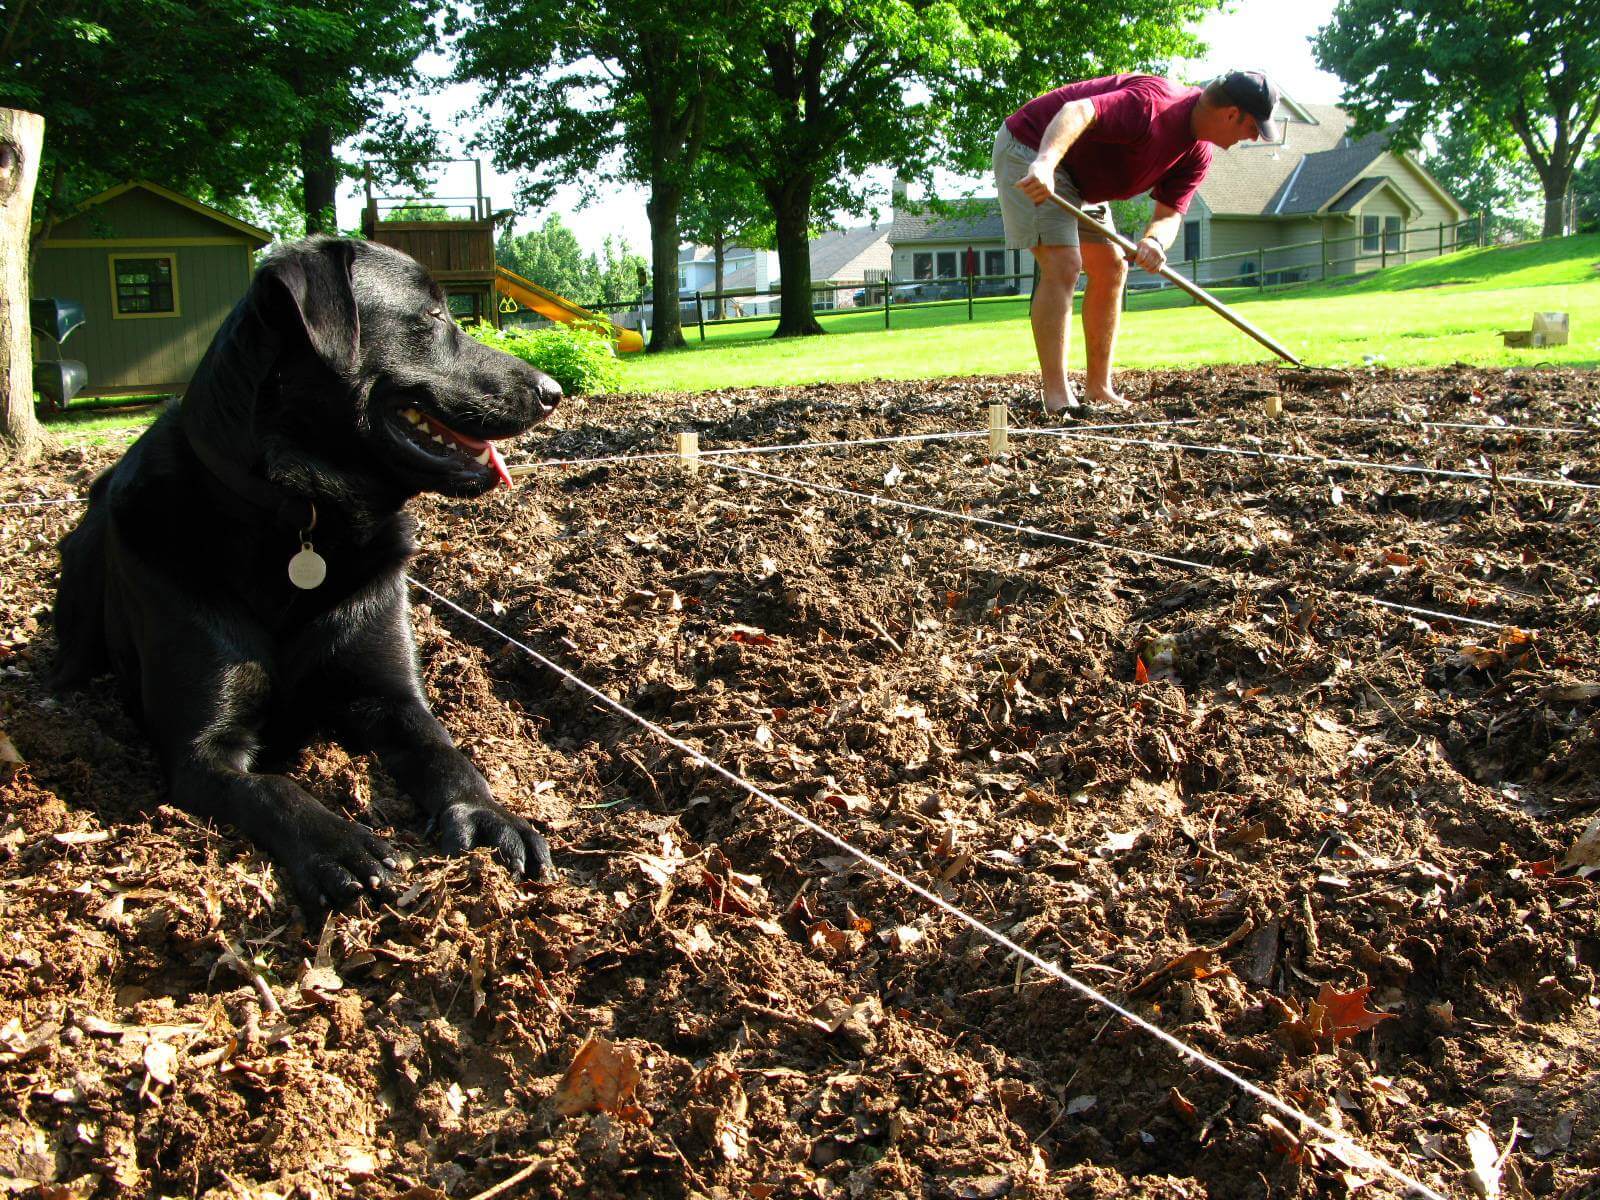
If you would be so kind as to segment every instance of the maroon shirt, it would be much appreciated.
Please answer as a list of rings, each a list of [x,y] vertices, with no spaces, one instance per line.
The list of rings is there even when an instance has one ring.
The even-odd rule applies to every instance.
[[[1085,98],[1092,100],[1097,118],[1069,149],[1063,160],[1086,203],[1129,198],[1149,191],[1155,200],[1183,213],[1207,171],[1214,151],[1211,143],[1194,138],[1190,121],[1202,89],[1181,87],[1162,77],[1122,74],[1070,84],[1033,99],[1006,119],[1006,126],[1018,141],[1036,150],[1050,122],[1066,103]]]

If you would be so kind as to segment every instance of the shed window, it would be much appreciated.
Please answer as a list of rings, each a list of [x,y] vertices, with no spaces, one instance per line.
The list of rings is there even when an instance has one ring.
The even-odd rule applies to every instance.
[[[1389,252],[1398,252],[1401,248],[1401,241],[1402,219],[1398,216],[1385,216],[1384,221],[1384,229],[1386,248]]]
[[[133,316],[177,315],[176,261],[170,256],[112,256],[112,273],[116,316]]]
[[[1362,217],[1362,252],[1376,253],[1380,251],[1380,242],[1382,226],[1382,220],[1379,216],[1370,215]]]

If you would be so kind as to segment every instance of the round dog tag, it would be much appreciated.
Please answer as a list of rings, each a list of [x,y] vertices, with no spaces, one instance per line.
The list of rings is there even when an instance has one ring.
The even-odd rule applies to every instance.
[[[293,585],[303,590],[313,590],[324,582],[327,572],[326,562],[314,549],[309,541],[304,541],[299,552],[292,557],[288,565],[288,577]]]

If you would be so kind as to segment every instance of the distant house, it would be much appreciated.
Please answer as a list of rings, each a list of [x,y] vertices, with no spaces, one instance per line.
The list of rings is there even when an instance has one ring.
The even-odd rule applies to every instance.
[[[1218,155],[1186,214],[1182,230],[1168,256],[1175,264],[1217,256],[1234,256],[1198,265],[1202,283],[1255,277],[1264,260],[1268,283],[1320,276],[1325,239],[1329,274],[1363,271],[1436,253],[1453,248],[1456,236],[1450,227],[1469,218],[1466,209],[1408,154],[1392,150],[1381,132],[1354,141],[1347,136],[1349,117],[1334,105],[1302,105],[1285,96],[1274,114],[1284,130],[1276,143],[1244,143]],[[967,214],[952,219],[910,211],[897,202],[890,234],[894,279],[955,281],[964,274],[970,250],[977,274],[1032,273],[1031,256],[1022,251],[1006,251],[996,199],[992,196],[960,202]]]
[[[271,234],[160,185],[136,180],[97,194],[56,225],[39,250],[31,275],[31,295],[78,301],[85,308],[85,324],[71,336],[62,353],[86,364],[90,379],[83,396],[179,392],[185,387],[218,326],[248,288],[256,252],[272,240]]]
[[[889,235],[894,280],[930,281],[918,289],[897,289],[897,299],[933,299],[945,295],[965,294],[965,284],[954,283],[969,273],[979,276],[1023,276],[1015,279],[985,280],[981,290],[1025,295],[1031,293],[1033,257],[1024,250],[1005,250],[1003,227],[995,196],[952,202],[959,208],[959,216],[940,216],[928,211],[914,211],[904,206],[904,196],[897,183],[896,203]],[[940,286],[941,279],[953,282]]]
[[[809,243],[814,308],[821,310],[853,306],[868,284],[883,280],[891,267],[887,226],[873,225],[826,231]],[[728,292],[773,289],[782,284],[776,251],[733,246],[725,251],[723,291]],[[687,245],[679,249],[679,292],[691,301],[696,291],[709,296],[715,292],[714,256],[710,247]],[[775,312],[779,304],[777,296],[746,296],[737,298],[738,313],[752,315]],[[825,284],[838,284],[834,289],[823,289]]]

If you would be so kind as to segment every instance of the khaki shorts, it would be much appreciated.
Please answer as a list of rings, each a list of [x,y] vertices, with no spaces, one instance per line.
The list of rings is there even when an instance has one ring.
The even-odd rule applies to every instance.
[[[1003,123],[996,138],[993,163],[1007,249],[1029,249],[1036,245],[1079,245],[1080,241],[1111,244],[1106,237],[1087,227],[1080,228],[1076,220],[1049,201],[1037,204],[1016,187],[1036,156],[1036,150],[1020,143]],[[1074,204],[1105,225],[1115,228],[1108,204],[1089,206],[1084,203],[1066,166],[1057,166],[1054,187],[1056,194]]]

